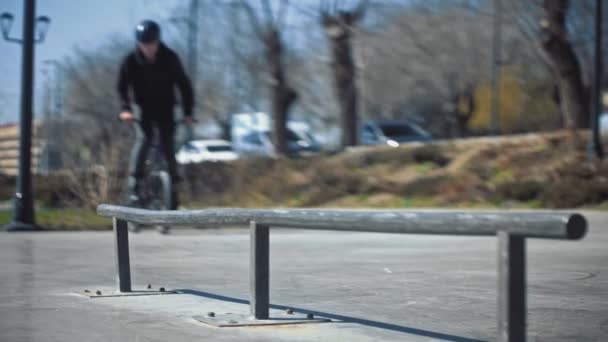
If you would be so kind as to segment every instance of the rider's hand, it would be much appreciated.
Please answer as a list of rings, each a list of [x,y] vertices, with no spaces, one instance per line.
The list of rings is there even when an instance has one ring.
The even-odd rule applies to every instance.
[[[122,111],[119,115],[120,120],[124,121],[125,122],[133,122],[134,120],[134,116],[132,112],[128,111]]]

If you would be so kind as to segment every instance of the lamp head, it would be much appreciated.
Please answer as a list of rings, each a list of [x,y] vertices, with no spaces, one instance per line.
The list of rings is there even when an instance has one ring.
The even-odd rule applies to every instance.
[[[2,33],[4,37],[8,37],[9,34],[14,20],[14,16],[12,14],[5,12],[0,15],[0,27],[2,31]]]

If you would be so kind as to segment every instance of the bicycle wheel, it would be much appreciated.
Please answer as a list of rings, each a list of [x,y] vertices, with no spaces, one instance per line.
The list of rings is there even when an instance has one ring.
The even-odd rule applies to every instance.
[[[136,233],[140,232],[141,228],[139,224],[131,222],[128,222],[128,228],[129,232]]]
[[[166,171],[155,171],[148,176],[148,180],[146,188],[148,203],[147,208],[153,210],[171,210],[173,200],[172,183],[170,176]]]
[[[149,177],[148,194],[150,200],[148,208],[154,210],[173,210],[174,197],[172,180],[168,172],[162,170],[153,172]],[[168,233],[170,227],[166,226],[157,226],[159,232],[164,234]]]
[[[129,207],[137,207],[135,208],[141,207],[139,202],[135,203],[132,199],[132,195],[130,192],[126,192],[122,195],[122,199],[120,200],[122,205]],[[141,230],[141,226],[139,224],[131,222],[128,222],[128,231],[130,232],[137,233]]]

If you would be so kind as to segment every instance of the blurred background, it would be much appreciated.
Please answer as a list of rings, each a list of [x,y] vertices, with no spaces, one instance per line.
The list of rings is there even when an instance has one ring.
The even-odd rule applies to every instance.
[[[32,155],[35,199],[42,220],[51,226],[107,225],[93,215],[96,204],[118,202],[125,189],[127,160],[134,140],[133,128],[115,119],[120,109],[116,86],[120,62],[135,46],[133,31],[139,21],[150,18],[161,24],[164,42],[179,54],[194,85],[197,123],[192,135],[180,129],[177,158],[186,181],[180,190],[185,208],[217,206],[252,207],[281,206],[381,207],[608,208],[608,168],[591,150],[594,102],[597,0],[331,0],[112,0],[102,1],[51,0],[37,2],[37,13],[52,19],[44,43],[36,45],[33,138]],[[17,172],[21,46],[0,40],[0,200],[9,208]],[[21,34],[22,0],[2,0],[0,11],[14,14],[12,34]],[[608,129],[608,116],[599,116],[600,128]],[[2,211],[0,220],[9,221],[9,211]],[[600,99],[607,84],[599,83]],[[600,40],[600,47],[608,47],[608,39]],[[606,5],[600,19],[608,17]]]

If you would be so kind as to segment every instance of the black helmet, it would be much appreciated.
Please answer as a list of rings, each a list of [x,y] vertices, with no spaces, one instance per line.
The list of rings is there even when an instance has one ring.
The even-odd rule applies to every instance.
[[[151,20],[145,20],[136,26],[135,35],[138,42],[144,43],[148,43],[160,40],[160,26],[155,22]]]

